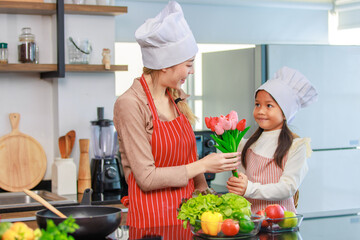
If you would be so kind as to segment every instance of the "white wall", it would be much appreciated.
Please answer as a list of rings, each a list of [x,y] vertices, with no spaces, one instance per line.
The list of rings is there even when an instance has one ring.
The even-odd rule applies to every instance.
[[[51,179],[51,167],[54,158],[60,156],[57,138],[73,129],[77,133],[75,146],[71,155],[78,166],[80,154],[78,140],[82,138],[90,138],[90,121],[97,119],[96,107],[105,107],[105,118],[112,119],[112,111],[115,100],[115,88],[114,73],[66,73],[65,78],[44,80],[39,78],[39,74],[34,73],[30,74],[0,73],[0,137],[12,131],[9,120],[9,113],[16,112],[21,113],[20,131],[33,137],[41,144],[45,151],[48,163],[45,179]],[[0,36],[0,42],[9,42],[9,63],[17,63],[17,43],[21,28],[27,26],[31,27],[35,36],[40,49],[40,63],[56,63],[55,26],[55,17],[24,15],[0,14],[0,29],[4,29]],[[115,18],[106,16],[70,15],[65,15],[65,40],[69,37],[87,38],[92,42],[93,50],[90,64],[101,64],[102,56],[101,57],[102,48],[109,48],[114,54]],[[67,44],[65,50],[66,63],[68,63]],[[115,61],[112,56],[112,63]]]
[[[244,43],[249,44],[284,43],[328,43],[328,16],[329,4],[311,7],[311,5],[298,5],[296,10],[291,3],[281,5],[268,3],[264,6],[252,7],[251,4],[246,5],[234,4],[241,1],[230,1],[232,4],[222,6],[218,5],[192,4],[187,2],[197,2],[196,1],[179,1],[183,9],[185,17],[198,43]],[[137,28],[148,18],[153,17],[166,5],[166,1],[154,1],[118,0],[116,4],[128,6],[128,14],[116,17],[116,41],[130,42],[135,41],[134,34]]]
[[[66,73],[66,78],[43,80],[39,78],[39,74],[8,74],[0,73],[0,137],[11,131],[8,115],[13,112],[21,113],[20,130],[38,140],[45,150],[48,161],[48,169],[44,179],[51,179],[50,168],[54,158],[59,156],[57,141],[58,137],[73,129],[77,132],[76,143],[72,155],[77,165],[79,160],[78,138],[90,138],[90,121],[96,119],[96,107],[101,106],[105,107],[105,117],[112,120],[112,109],[115,99],[114,74],[76,73]],[[327,10],[318,10],[283,8],[272,9],[268,7],[255,8],[247,6],[220,6],[183,3],[183,7],[185,14],[198,42],[209,43],[327,43]],[[110,48],[113,54],[115,40],[120,41],[134,41],[134,31],[149,17],[153,17],[165,6],[166,2],[136,1],[117,1],[117,5],[128,6],[128,14],[115,17],[74,15],[65,15],[65,37],[71,36],[86,37],[90,39],[93,44],[94,51],[90,63],[101,64],[101,48]],[[17,63],[17,52],[16,47],[21,28],[27,26],[32,28],[40,48],[40,63],[56,63],[55,30],[55,17],[44,16],[0,14],[0,42],[9,42],[9,63]]]

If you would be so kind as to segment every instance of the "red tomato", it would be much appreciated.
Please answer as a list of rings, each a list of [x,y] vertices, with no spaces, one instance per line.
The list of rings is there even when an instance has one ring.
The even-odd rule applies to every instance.
[[[284,211],[282,207],[278,204],[271,204],[273,205],[268,205],[265,209],[266,216],[269,218],[274,219],[279,218],[283,218],[284,216]],[[280,219],[278,220],[274,220],[271,222],[279,222],[282,220]]]
[[[262,210],[258,210],[260,211],[256,212],[257,215],[264,216],[266,219],[266,214],[264,209]],[[261,226],[261,227],[265,228],[269,226],[268,222],[265,220],[263,220]]]
[[[129,205],[129,197],[128,196],[124,196],[121,200],[121,203],[126,207],[130,206]]]
[[[228,236],[232,236],[236,235],[239,231],[239,226],[238,222],[237,222],[232,219],[225,219],[222,224],[221,229],[224,235]]]

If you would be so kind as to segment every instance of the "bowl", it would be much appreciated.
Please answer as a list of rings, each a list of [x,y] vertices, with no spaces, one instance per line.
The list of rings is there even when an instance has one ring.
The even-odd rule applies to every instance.
[[[258,234],[260,230],[262,221],[264,220],[264,217],[259,215],[253,215],[247,220],[243,220],[237,221],[233,220],[233,223],[239,225],[239,230],[234,232],[233,231],[234,235],[229,235],[229,226],[225,226],[224,221],[220,222],[205,222],[200,220],[196,220],[194,225],[189,224],[192,232],[195,236],[208,239],[233,239],[248,238],[254,236]]]
[[[264,222],[261,227],[261,231],[264,232],[275,233],[293,231],[297,231],[299,228],[303,219],[303,215],[299,214],[296,214],[296,215],[292,217],[278,218],[273,218],[275,219],[268,218],[264,219]]]

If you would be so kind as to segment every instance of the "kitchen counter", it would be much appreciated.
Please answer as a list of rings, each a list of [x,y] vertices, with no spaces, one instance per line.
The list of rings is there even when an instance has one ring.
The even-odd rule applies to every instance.
[[[328,215],[324,217],[304,218],[299,230],[294,232],[274,233],[265,233],[261,232],[257,235],[253,237],[249,238],[244,238],[242,239],[261,240],[308,240],[323,240],[356,239],[360,239],[360,217],[357,211],[350,214],[346,213],[345,215],[341,215],[339,211],[336,215]],[[129,228],[126,226],[122,226],[118,231],[118,236],[122,234],[124,236],[116,239],[124,240],[128,240]],[[152,235],[148,233],[147,237],[139,238],[142,239],[152,239],[175,240],[173,239],[167,239],[160,236]],[[199,240],[204,238],[194,236],[188,240]],[[185,240],[187,239],[181,238],[181,240]]]
[[[256,240],[265,239],[274,240],[278,239],[305,240],[328,240],[351,239],[359,239],[360,233],[360,217],[359,215],[360,209],[355,209],[350,212],[348,210],[324,213],[322,217],[305,217],[300,227],[299,231],[274,234],[260,232],[259,234],[254,237],[246,239]],[[36,211],[28,211],[8,213],[1,213],[0,216],[2,221],[7,220],[17,220],[26,222],[26,224],[35,229],[37,226],[35,219],[35,215]],[[129,229],[126,225],[127,212],[122,213],[121,227],[107,239],[115,239],[126,240],[128,239]],[[165,238],[157,237],[150,238],[151,234],[147,234],[148,238],[139,238],[142,239],[161,239],[166,240]],[[125,207],[121,204],[110,204],[109,206],[113,206],[121,208],[125,210]],[[203,239],[198,237],[193,237],[190,239]],[[121,235],[124,237],[115,237]],[[175,239],[167,239],[171,240]]]
[[[30,228],[35,229],[38,227],[36,221],[36,212],[42,209],[44,209],[44,207],[39,207],[41,208],[36,210],[32,209],[28,209],[27,211],[9,212],[5,213],[1,212],[0,215],[0,221],[4,221],[15,222],[20,221],[25,222]],[[120,204],[109,204],[103,206],[110,206],[117,207],[122,209],[122,217],[120,225],[124,225],[126,224],[127,210],[124,205]],[[25,210],[23,209],[22,209],[20,210]]]
[[[304,214],[304,219],[300,227],[299,231],[275,234],[265,233],[260,233],[256,236],[248,239],[269,239],[273,240],[278,239],[295,239],[299,240],[304,239],[324,240],[353,239],[360,239],[360,209],[348,209],[346,210],[330,211]],[[36,212],[45,208],[42,206],[30,206],[30,207],[7,209],[5,212],[2,208],[0,211],[0,217],[1,221],[9,221],[13,222],[18,221],[23,221],[29,226],[34,229],[38,227],[37,225],[35,216]],[[120,202],[120,196],[113,194],[103,196],[96,196],[94,201],[94,195],[92,205],[102,205],[118,207],[123,209],[120,228],[107,239],[128,239],[129,229],[126,225],[127,209]],[[71,196],[66,196],[77,200],[76,202],[69,205],[78,205],[82,198],[82,194]],[[161,237],[159,238],[139,238],[142,239],[166,239]],[[202,239],[198,237],[192,237],[192,239]],[[222,192],[220,188],[217,188],[218,192]],[[115,237],[122,235],[124,237]]]
[[[45,207],[39,204],[37,205],[32,204],[28,204],[28,206],[23,206],[19,207],[15,205],[12,207],[8,207],[0,210],[0,221],[6,221],[13,222],[20,221],[25,222],[29,226],[34,229],[38,227],[36,221],[36,212],[40,210],[45,209]],[[121,225],[126,225],[127,208],[120,202],[121,198],[120,194],[116,193],[108,193],[106,194],[92,194],[92,200],[91,205],[100,205],[117,207],[122,209],[122,218]],[[76,194],[72,195],[63,195],[68,199],[74,200],[69,202],[65,204],[58,204],[54,207],[74,206],[79,205],[82,199],[83,194]]]

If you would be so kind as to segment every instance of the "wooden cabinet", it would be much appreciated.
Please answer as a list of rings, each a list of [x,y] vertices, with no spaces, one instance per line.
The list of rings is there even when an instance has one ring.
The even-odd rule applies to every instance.
[[[0,13],[13,14],[23,14],[46,15],[57,15],[57,32],[58,64],[8,64],[0,65],[0,73],[29,72],[38,72],[41,74],[41,78],[53,78],[64,77],[66,72],[104,72],[127,71],[127,65],[111,65],[111,69],[107,70],[102,65],[80,64],[79,65],[69,64],[65,65],[64,48],[64,14],[91,15],[110,16],[114,16],[127,13],[127,7],[119,6],[80,5],[70,4],[64,4],[62,0],[57,0],[57,3],[20,2],[16,1],[0,1]]]

